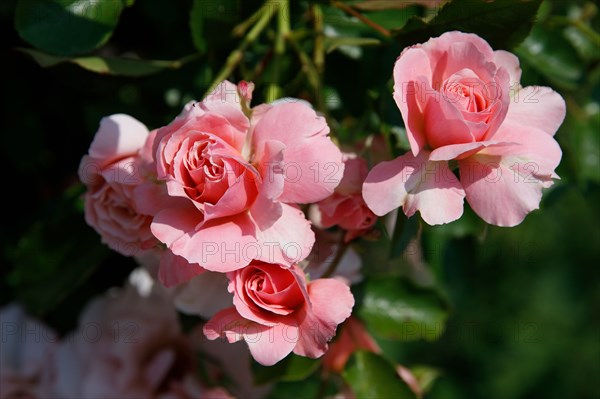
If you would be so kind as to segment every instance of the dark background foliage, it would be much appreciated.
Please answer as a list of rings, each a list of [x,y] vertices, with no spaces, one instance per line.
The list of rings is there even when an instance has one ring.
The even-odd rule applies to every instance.
[[[510,229],[486,226],[468,211],[461,220],[446,226],[423,228],[424,257],[450,310],[444,333],[438,341],[389,338],[383,319],[366,307],[358,310],[383,346],[387,358],[437,377],[428,398],[600,398],[600,206],[600,42],[600,11],[594,1],[553,1],[542,2],[531,34],[527,11],[505,11],[513,7],[525,7],[518,1],[495,2],[499,9],[488,18],[476,8],[485,2],[463,2],[461,8],[445,9],[428,24],[412,17],[432,14],[419,5],[396,11],[366,10],[365,15],[394,34],[387,38],[326,2],[318,2],[326,25],[346,40],[329,40],[324,72],[315,85],[298,55],[288,47],[283,54],[272,54],[275,25],[268,27],[248,48],[229,80],[250,79],[256,81],[255,104],[265,100],[274,84],[283,95],[306,98],[327,114],[334,134],[347,148],[372,134],[385,136],[396,154],[405,151],[400,115],[391,98],[391,69],[403,46],[425,40],[431,34],[457,28],[474,31],[489,39],[496,48],[506,48],[518,54],[524,71],[522,85],[550,85],[567,99],[568,116],[556,137],[564,151],[558,173],[562,178],[544,196],[540,210],[530,214],[520,226]],[[81,156],[86,152],[102,116],[127,112],[153,129],[168,123],[188,100],[201,98],[241,39],[230,34],[232,28],[258,10],[262,1],[223,1],[221,7],[206,1],[137,0],[131,7],[124,7],[110,40],[90,54],[103,57],[136,56],[143,60],[185,60],[176,69],[159,64],[155,73],[137,77],[94,73],[68,62],[44,69],[17,48],[33,48],[15,29],[16,0],[3,0],[0,4],[0,35],[2,42],[2,161],[9,166],[4,185],[1,243],[0,304],[20,300],[29,310],[63,333],[74,327],[79,311],[92,296],[122,282],[136,263],[108,250],[84,222],[77,171]],[[311,3],[291,2],[291,28],[299,34],[297,44],[308,55],[313,51]],[[301,383],[280,383],[275,395],[313,396],[319,388],[314,376]],[[363,242],[366,274],[390,268],[368,254],[389,253],[389,244]],[[369,291],[369,283],[383,290],[372,278],[360,287],[365,296],[389,294]],[[396,263],[400,274],[410,272],[402,258]],[[124,69],[139,74],[140,65]],[[67,47],[60,56],[73,56]],[[539,2],[529,6],[535,14]],[[373,359],[357,358],[356,363]]]

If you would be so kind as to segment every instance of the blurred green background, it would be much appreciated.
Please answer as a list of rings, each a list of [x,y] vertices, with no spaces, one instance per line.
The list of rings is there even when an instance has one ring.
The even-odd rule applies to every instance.
[[[409,366],[428,365],[440,373],[427,398],[600,398],[600,127],[600,11],[595,1],[544,1],[537,13],[537,20],[529,36],[516,47],[508,48],[518,54],[524,71],[522,85],[548,85],[561,93],[567,102],[568,116],[556,136],[564,152],[558,172],[562,179],[545,193],[540,210],[530,214],[520,226],[510,229],[486,226],[468,211],[460,221],[441,227],[423,229],[424,256],[447,296],[452,309],[442,338],[433,342],[404,342],[382,341],[387,357]],[[146,60],[186,60],[178,69],[165,68],[147,76],[115,76],[91,72],[69,62],[44,69],[17,48],[32,48],[18,33],[14,21],[17,0],[0,1],[0,36],[2,40],[2,158],[9,166],[4,188],[5,204],[0,235],[3,267],[0,271],[0,305],[16,300],[63,333],[73,327],[87,299],[122,281],[136,265],[132,260],[110,252],[83,220],[80,196],[83,191],[76,174],[80,158],[86,152],[102,116],[126,112],[153,128],[167,124],[188,100],[201,98],[241,39],[230,34],[232,28],[250,16],[263,3],[258,1],[203,2],[188,0],[139,0],[123,10],[109,42],[91,54],[102,56],[132,55]],[[405,39],[389,40],[326,2],[319,2],[325,33],[346,39],[328,41],[322,80],[315,85],[301,60],[301,53],[312,54],[311,17],[316,8],[306,2],[291,2],[291,24],[300,49],[274,55],[270,45],[275,27],[269,27],[248,48],[230,80],[249,79],[256,81],[255,105],[268,97],[267,87],[277,86],[285,96],[306,98],[327,114],[333,132],[346,148],[375,133],[388,137],[396,153],[406,150],[405,142],[394,135],[402,121],[391,97],[391,70]],[[369,18],[388,29],[400,28],[411,16],[432,13],[419,5],[395,11],[364,11]]]

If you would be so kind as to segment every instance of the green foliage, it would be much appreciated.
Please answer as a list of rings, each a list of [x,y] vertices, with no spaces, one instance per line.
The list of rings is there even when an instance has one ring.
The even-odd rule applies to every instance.
[[[84,53],[99,47],[109,39],[118,22],[121,13],[125,7],[131,5],[134,1],[116,0],[19,0],[16,10],[15,21],[15,26],[22,38],[38,48],[57,55],[69,56]]]
[[[67,62],[72,63],[92,72],[111,75],[136,77],[150,75],[166,69],[176,69],[180,67],[190,60],[190,57],[174,61],[145,60],[109,57],[98,57],[94,56],[86,57],[78,57],[72,58],[55,56],[31,49],[21,48],[19,50],[29,55],[42,67],[48,67]]]
[[[428,38],[438,36],[445,32],[455,30],[476,33],[486,39],[494,49],[511,49],[528,35],[541,0],[500,0],[491,2],[484,0],[466,0],[446,3],[430,22],[418,17],[413,17],[399,30],[394,33],[396,39],[404,46],[425,42]]]
[[[428,340],[434,340],[440,337],[444,330],[444,324],[448,316],[447,307],[444,301],[434,290],[418,287],[400,278],[386,276],[384,277],[373,277],[365,282],[361,298],[362,302],[357,310],[359,315],[375,333],[382,337],[408,341],[421,339]]]
[[[351,387],[356,396],[360,398],[383,398],[406,399],[415,399],[415,395],[404,381],[400,377],[393,366],[386,360],[380,356],[371,352],[359,351],[353,354],[343,374],[345,380]]]

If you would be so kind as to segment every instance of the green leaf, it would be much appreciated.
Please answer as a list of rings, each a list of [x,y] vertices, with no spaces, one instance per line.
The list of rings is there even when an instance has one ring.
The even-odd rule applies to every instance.
[[[312,359],[292,354],[281,361],[274,365],[269,367],[261,365],[257,363],[253,363],[253,370],[254,380],[256,384],[263,384],[278,381],[286,381],[290,382],[295,381],[300,381],[304,380],[315,372],[319,367],[322,361],[318,359]]]
[[[550,80],[556,85],[566,88],[575,88],[583,73],[583,66],[575,50],[562,34],[561,30],[551,30],[539,25],[534,27],[531,33],[527,38],[515,51],[517,55]]]
[[[533,24],[541,0],[465,0],[446,3],[440,10],[436,16],[428,22],[418,17],[411,17],[404,27],[394,32],[395,38],[404,46],[426,42],[429,38],[439,36],[445,32],[456,30],[466,32],[475,33],[487,40],[494,49],[510,49],[522,41],[528,34]]]
[[[193,58],[192,56],[185,57],[179,60],[170,61],[156,60],[147,60],[120,58],[89,56],[91,57],[80,57],[72,58],[55,56],[31,49],[19,48],[18,50],[29,55],[42,67],[49,67],[66,62],[75,64],[90,71],[101,74],[137,77],[156,73],[166,69],[177,69]]]
[[[65,56],[70,56],[88,52],[104,44],[110,37],[125,6],[132,3],[124,0],[20,0],[17,5],[15,16],[15,27],[22,38],[34,46],[50,53]]]
[[[416,286],[398,277],[383,276],[381,277],[372,277],[364,283],[362,294],[362,302],[358,308],[358,314],[367,324],[370,330],[384,338],[395,339],[406,341],[421,339],[431,341],[439,338],[444,330],[444,324],[447,318],[447,305],[437,292],[433,290]]]
[[[359,351],[352,355],[342,376],[351,387],[356,398],[376,398],[415,399],[416,396],[404,381],[400,378],[395,369],[388,361],[378,355],[371,352]]]

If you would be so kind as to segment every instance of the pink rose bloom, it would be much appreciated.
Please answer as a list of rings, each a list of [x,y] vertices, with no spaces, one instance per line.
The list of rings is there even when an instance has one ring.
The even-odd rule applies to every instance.
[[[478,36],[454,31],[404,50],[394,66],[394,98],[404,118],[411,151],[393,160],[375,165],[363,185],[363,195],[368,206],[379,216],[401,206],[408,217],[419,211],[423,220],[430,224],[443,224],[457,219],[462,215],[464,197],[478,215],[488,223],[500,226],[513,226],[519,224],[529,212],[539,207],[543,189],[553,185],[553,178],[558,178],[554,171],[561,159],[561,151],[553,136],[565,117],[565,104],[561,96],[549,88],[532,86],[523,88],[519,85],[521,72],[517,57],[505,51],[493,51],[489,44]],[[458,165],[459,179],[450,169]]]
[[[296,266],[290,268],[279,265],[254,261],[245,268],[228,274],[230,281],[229,289],[233,294],[234,307],[219,312],[205,325],[204,332],[208,339],[214,340],[219,337],[226,337],[230,343],[244,339],[248,345],[252,356],[262,365],[273,365],[293,351],[297,355],[315,358],[322,356],[328,348],[327,342],[334,336],[337,325],[350,316],[354,303],[354,299],[347,285],[335,279],[318,279],[307,283],[302,270]]]
[[[167,126],[159,129],[154,145],[154,156],[158,180],[165,181],[169,196],[186,199],[185,205],[165,208],[156,214],[151,227],[153,234],[178,256],[212,271],[225,272],[236,270],[248,265],[252,259],[289,265],[307,257],[314,242],[314,236],[302,211],[289,203],[311,203],[322,199],[331,194],[341,179],[343,168],[341,152],[327,136],[329,129],[324,119],[316,114],[311,108],[300,102],[283,102],[276,105],[262,105],[250,110],[249,105],[253,85],[243,82],[236,86],[226,81],[201,102],[186,106],[182,114]]]
[[[0,399],[19,398],[27,398],[36,399],[57,397],[52,388],[54,374],[53,363],[58,339],[53,331],[40,322],[29,317],[20,306],[13,304],[0,309],[1,330],[0,351]]]
[[[365,233],[374,226],[377,220],[377,216],[368,208],[362,196],[362,185],[369,172],[367,164],[365,160],[353,154],[344,154],[344,174],[339,184],[332,195],[319,202],[311,207],[311,218],[314,223],[320,227],[327,228],[337,225],[346,231],[345,240],[347,242]]]
[[[112,249],[126,256],[134,255],[155,245],[157,241],[150,229],[152,218],[146,214],[141,213],[136,206],[136,188],[144,182],[140,174],[141,162],[138,153],[145,143],[149,133],[144,125],[128,115],[118,114],[103,118],[87,155],[83,157],[79,170],[80,179],[87,186],[88,190],[85,195],[85,221],[101,235],[102,241]]]
[[[123,289],[115,289],[91,302],[85,309],[80,317],[79,328],[61,342],[57,355],[57,393],[62,398],[172,398],[188,398],[199,397],[194,392],[204,389],[195,378],[194,357],[190,343],[181,330],[177,314],[170,299],[159,285],[143,293],[130,284]]]

